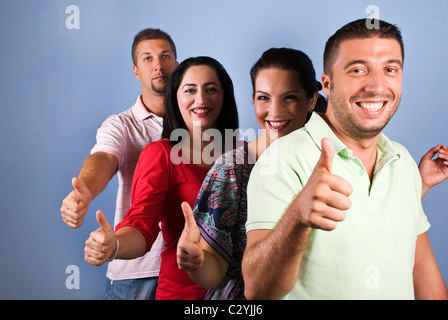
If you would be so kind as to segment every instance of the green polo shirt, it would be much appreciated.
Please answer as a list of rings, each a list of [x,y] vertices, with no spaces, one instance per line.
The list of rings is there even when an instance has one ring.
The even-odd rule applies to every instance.
[[[321,153],[321,138],[328,137],[331,141],[335,150],[332,173],[342,177],[352,185],[354,192],[350,197],[352,204],[344,221],[339,223],[335,230],[329,232],[317,229],[313,229],[301,263],[299,278],[294,288],[284,299],[414,299],[413,280],[412,276],[417,236],[425,232],[430,228],[421,204],[421,181],[417,165],[407,150],[399,144],[391,141],[383,134],[377,146],[378,154],[373,177],[371,182],[361,162],[335,135],[320,115],[314,114],[305,127],[275,141],[258,160],[251,173],[248,188],[248,208],[247,231],[259,229],[273,229],[281,218],[290,203],[306,184]]]

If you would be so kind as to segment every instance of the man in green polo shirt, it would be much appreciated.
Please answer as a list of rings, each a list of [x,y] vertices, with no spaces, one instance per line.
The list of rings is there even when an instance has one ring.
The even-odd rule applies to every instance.
[[[259,159],[252,172],[248,187],[247,249],[242,263],[246,298],[254,299],[448,299],[447,290],[431,249],[427,234],[429,224],[421,206],[422,185],[417,166],[408,151],[401,145],[388,139],[382,131],[397,109],[401,98],[402,76],[404,53],[400,31],[388,22],[379,21],[379,28],[373,30],[366,19],[351,22],[336,32],[327,43],[324,56],[324,73],[321,81],[328,98],[328,107],[326,114],[314,114],[305,127],[273,143]]]

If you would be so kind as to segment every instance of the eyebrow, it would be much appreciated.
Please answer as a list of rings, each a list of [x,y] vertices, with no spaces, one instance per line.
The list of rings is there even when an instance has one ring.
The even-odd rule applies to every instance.
[[[391,59],[386,62],[389,64],[397,64],[401,67],[403,67],[403,61],[399,59]]]
[[[183,85],[182,88],[186,87],[187,86],[192,86],[196,87],[199,86],[195,83],[187,83]],[[219,86],[218,85],[217,83],[212,81],[213,82],[210,82],[204,83],[204,86],[213,85]]]
[[[282,93],[282,95],[285,95],[293,93],[299,93],[302,91],[298,90],[292,90]],[[261,90],[257,90],[255,93],[255,94],[259,93],[260,94],[270,95],[270,94]]]
[[[147,52],[143,52],[141,53],[142,57],[144,55],[150,55],[154,54],[154,52],[146,51]],[[172,53],[172,51],[170,50],[165,50],[161,52],[161,54]]]
[[[354,60],[349,62],[345,65],[344,69],[346,69],[353,65],[358,64],[366,64],[367,62],[367,61],[360,59],[356,60]],[[403,62],[399,59],[390,59],[386,61],[386,64],[397,64],[401,67],[403,67]]]

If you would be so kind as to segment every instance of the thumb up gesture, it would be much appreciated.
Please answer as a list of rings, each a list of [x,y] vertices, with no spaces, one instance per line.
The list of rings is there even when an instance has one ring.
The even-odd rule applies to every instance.
[[[115,257],[118,250],[118,244],[116,236],[113,227],[109,223],[106,218],[104,214],[100,209],[96,213],[96,217],[100,227],[96,230],[91,233],[89,238],[86,240],[85,253],[85,259],[89,264],[99,266],[109,261],[113,257]]]
[[[303,225],[313,228],[329,231],[333,230],[337,227],[337,223],[343,221],[346,216],[345,210],[348,210],[351,206],[351,201],[349,198],[353,191],[352,186],[347,181],[340,177],[332,174],[332,166],[334,155],[334,149],[329,139],[325,138],[321,140],[322,152],[320,157],[307,183],[294,201],[293,205],[297,206],[297,210],[299,214],[298,218]]]
[[[83,223],[83,219],[88,209],[89,205],[92,200],[92,194],[88,188],[76,177],[72,179],[73,191],[69,193],[65,199],[64,199],[60,210],[62,218],[65,223],[72,228],[76,228],[80,227]]]
[[[184,229],[178,242],[177,249],[177,260],[178,266],[180,270],[189,271],[195,271],[200,269],[204,260],[204,253],[200,243],[201,236],[200,231],[198,227],[194,218],[192,210],[190,206],[187,202],[182,202],[182,208],[185,219],[185,224]]]

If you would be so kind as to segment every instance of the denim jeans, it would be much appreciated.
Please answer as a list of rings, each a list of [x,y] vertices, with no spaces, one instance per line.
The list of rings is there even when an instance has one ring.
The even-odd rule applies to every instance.
[[[152,277],[148,278],[137,279],[121,280],[113,280],[107,279],[106,292],[103,297],[106,300],[154,300],[155,298],[158,280],[158,277]]]

